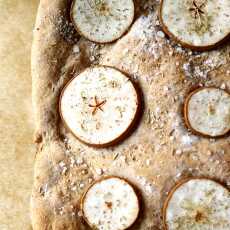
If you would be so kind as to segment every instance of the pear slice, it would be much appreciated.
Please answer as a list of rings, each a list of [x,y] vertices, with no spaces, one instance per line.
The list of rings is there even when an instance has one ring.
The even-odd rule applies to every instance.
[[[230,94],[223,90],[218,88],[210,87],[202,87],[190,93],[185,102],[184,109],[184,114],[186,125],[196,134],[209,137],[218,137],[223,136],[230,131]]]
[[[91,146],[98,147],[107,147],[123,140],[132,128],[138,116],[140,109],[140,98],[135,86],[127,76],[114,68],[103,66],[96,66],[87,69],[68,83],[61,94],[60,103],[60,113],[63,120],[66,125],[79,140]]]
[[[213,229],[218,230],[230,230],[230,194],[229,190],[219,183],[209,179],[203,178],[191,178],[180,182],[173,188],[168,197],[164,205],[163,210],[164,230],[211,230]]]
[[[230,1],[228,0],[162,0],[160,10],[160,19],[164,30],[168,35],[174,39],[183,46],[191,49],[200,51],[205,50],[211,49],[215,47],[227,39],[230,35]]]
[[[81,205],[84,218],[89,225],[94,229],[103,230],[123,230],[128,228],[133,225],[137,218],[139,213],[139,202],[138,197],[135,191],[131,185],[125,180],[117,177],[107,177],[93,184],[83,196]]]
[[[133,0],[121,0],[117,1],[109,0],[74,0],[71,10],[71,17],[74,24],[78,32],[87,39],[97,43],[107,43],[115,41],[119,38],[128,30],[134,19],[135,8]]]

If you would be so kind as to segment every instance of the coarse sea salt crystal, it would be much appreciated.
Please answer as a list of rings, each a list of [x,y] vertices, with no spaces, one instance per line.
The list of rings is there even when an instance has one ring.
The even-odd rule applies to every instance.
[[[83,159],[79,158],[78,158],[76,162],[78,165],[84,164],[83,163]]]
[[[79,186],[81,190],[83,188],[84,188],[85,185],[82,183],[81,182]]]
[[[165,35],[162,31],[158,31],[157,34],[158,37],[163,38],[165,37]]]
[[[150,164],[150,160],[148,158],[146,161],[146,165],[149,166]]]
[[[97,168],[96,171],[96,172],[98,175],[102,175],[103,174],[103,170],[101,168]]]
[[[181,155],[182,154],[182,150],[181,149],[177,149],[175,152],[176,155]]]
[[[70,159],[71,165],[72,167],[75,163],[75,161],[74,157],[71,157]]]
[[[77,187],[75,186],[70,190],[75,191],[77,190]]]
[[[181,177],[182,173],[180,172],[176,174],[176,178],[177,178]]]
[[[169,91],[169,87],[168,86],[164,86],[163,90],[164,88],[164,91],[168,92],[166,91]]]
[[[192,138],[188,135],[184,135],[183,137],[182,135],[181,141],[184,145],[188,145],[192,144]]]
[[[80,211],[77,213],[79,217],[82,217],[83,215],[82,211]]]
[[[80,52],[80,49],[78,45],[74,45],[73,50],[74,53],[77,54]]]
[[[66,166],[65,165],[65,164],[62,160],[60,163],[59,161],[59,166],[62,167]]]
[[[62,174],[65,174],[67,171],[67,167],[64,166],[62,172]]]
[[[225,90],[226,88],[226,84],[224,83],[222,83],[220,87],[221,89]]]

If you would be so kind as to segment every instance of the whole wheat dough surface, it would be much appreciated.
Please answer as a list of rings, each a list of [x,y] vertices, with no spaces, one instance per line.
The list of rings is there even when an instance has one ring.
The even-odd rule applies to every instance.
[[[142,199],[142,214],[132,229],[151,230],[162,229],[161,210],[162,205],[168,192],[177,181],[188,176],[205,176],[217,179],[230,185],[230,138],[212,139],[202,138],[191,134],[185,127],[182,114],[183,103],[190,90],[199,86],[216,86],[230,90],[230,76],[229,57],[230,47],[227,43],[222,47],[210,52],[198,53],[183,49],[175,44],[164,35],[157,19],[158,1],[142,1],[136,2],[137,9],[135,21],[127,34],[116,42],[108,45],[97,45],[78,36],[69,22],[69,9],[71,1],[61,0],[41,0],[35,29],[32,56],[33,94],[37,129],[35,139],[37,145],[34,184],[31,206],[33,226],[34,230],[89,229],[83,220],[80,210],[80,197],[94,180],[106,175],[122,176],[136,185]],[[119,145],[105,149],[97,149],[88,147],[76,140],[70,132],[63,126],[58,113],[58,101],[61,90],[71,78],[92,64],[100,64],[113,66],[129,74],[132,79],[140,86],[143,95],[143,114],[135,131]]]

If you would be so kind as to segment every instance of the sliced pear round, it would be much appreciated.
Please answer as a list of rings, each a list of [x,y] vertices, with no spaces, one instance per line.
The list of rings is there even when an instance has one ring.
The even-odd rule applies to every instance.
[[[163,210],[164,230],[209,230],[213,229],[218,230],[226,230],[230,229],[230,194],[229,190],[219,183],[209,179],[203,178],[191,178],[180,182],[175,186],[169,194],[164,205]]]
[[[230,94],[224,90],[218,88],[210,87],[203,87],[194,91],[189,94],[185,101],[184,108],[184,114],[186,125],[196,134],[209,137],[218,137],[223,136],[230,131]]]
[[[112,42],[116,40],[122,36],[129,28],[133,22],[134,18],[135,9],[133,0],[121,0],[117,1],[109,0],[74,0],[72,5],[71,12],[71,17],[74,24],[78,32],[83,36],[89,40],[99,43],[107,43]]]
[[[139,212],[139,202],[138,197],[133,187],[125,180],[121,178],[115,177],[108,177],[94,183],[83,196],[81,205],[84,218],[89,225],[94,229],[105,230],[109,229],[116,230],[123,230],[128,228],[132,226],[136,220],[138,216]]]
[[[60,102],[60,113],[63,120],[66,125],[79,140],[91,146],[98,147],[107,147],[116,143],[124,139],[133,127],[138,117],[140,109],[140,100],[138,91],[133,83],[126,75],[114,68],[103,66],[95,66],[87,69],[69,82],[64,89],[61,95]]]
[[[160,10],[160,18],[164,31],[171,37],[183,46],[192,49],[201,51],[211,49],[228,39],[230,35],[230,1],[228,0],[162,0]]]

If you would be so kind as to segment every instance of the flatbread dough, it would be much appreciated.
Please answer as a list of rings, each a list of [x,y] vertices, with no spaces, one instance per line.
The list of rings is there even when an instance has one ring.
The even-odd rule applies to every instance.
[[[198,53],[193,53],[189,50],[185,50],[166,38],[160,27],[157,17],[159,2],[151,1],[136,2],[137,12],[135,21],[129,32],[117,42],[107,45],[97,45],[80,37],[76,34],[68,20],[69,14],[70,1],[60,0],[49,1],[41,0],[35,30],[32,57],[33,89],[33,98],[35,109],[37,131],[35,137],[38,149],[35,166],[35,175],[31,209],[34,230],[55,229],[89,229],[83,220],[80,208],[80,200],[82,195],[93,181],[105,175],[114,175],[126,178],[140,190],[143,208],[142,215],[131,229],[151,230],[162,229],[161,208],[168,192],[179,179],[189,176],[201,176],[214,177],[229,184],[230,168],[230,158],[229,137],[215,140],[192,135],[185,126],[182,112],[184,100],[193,87],[199,85],[220,87],[230,89],[229,71],[230,51],[230,46],[226,45],[212,52]],[[66,129],[60,119],[58,111],[58,103],[60,92],[65,85],[73,76],[93,64],[109,65],[126,72],[139,86],[143,94],[144,108],[142,118],[135,132],[122,143],[112,148],[98,150],[87,146],[81,143]]]

